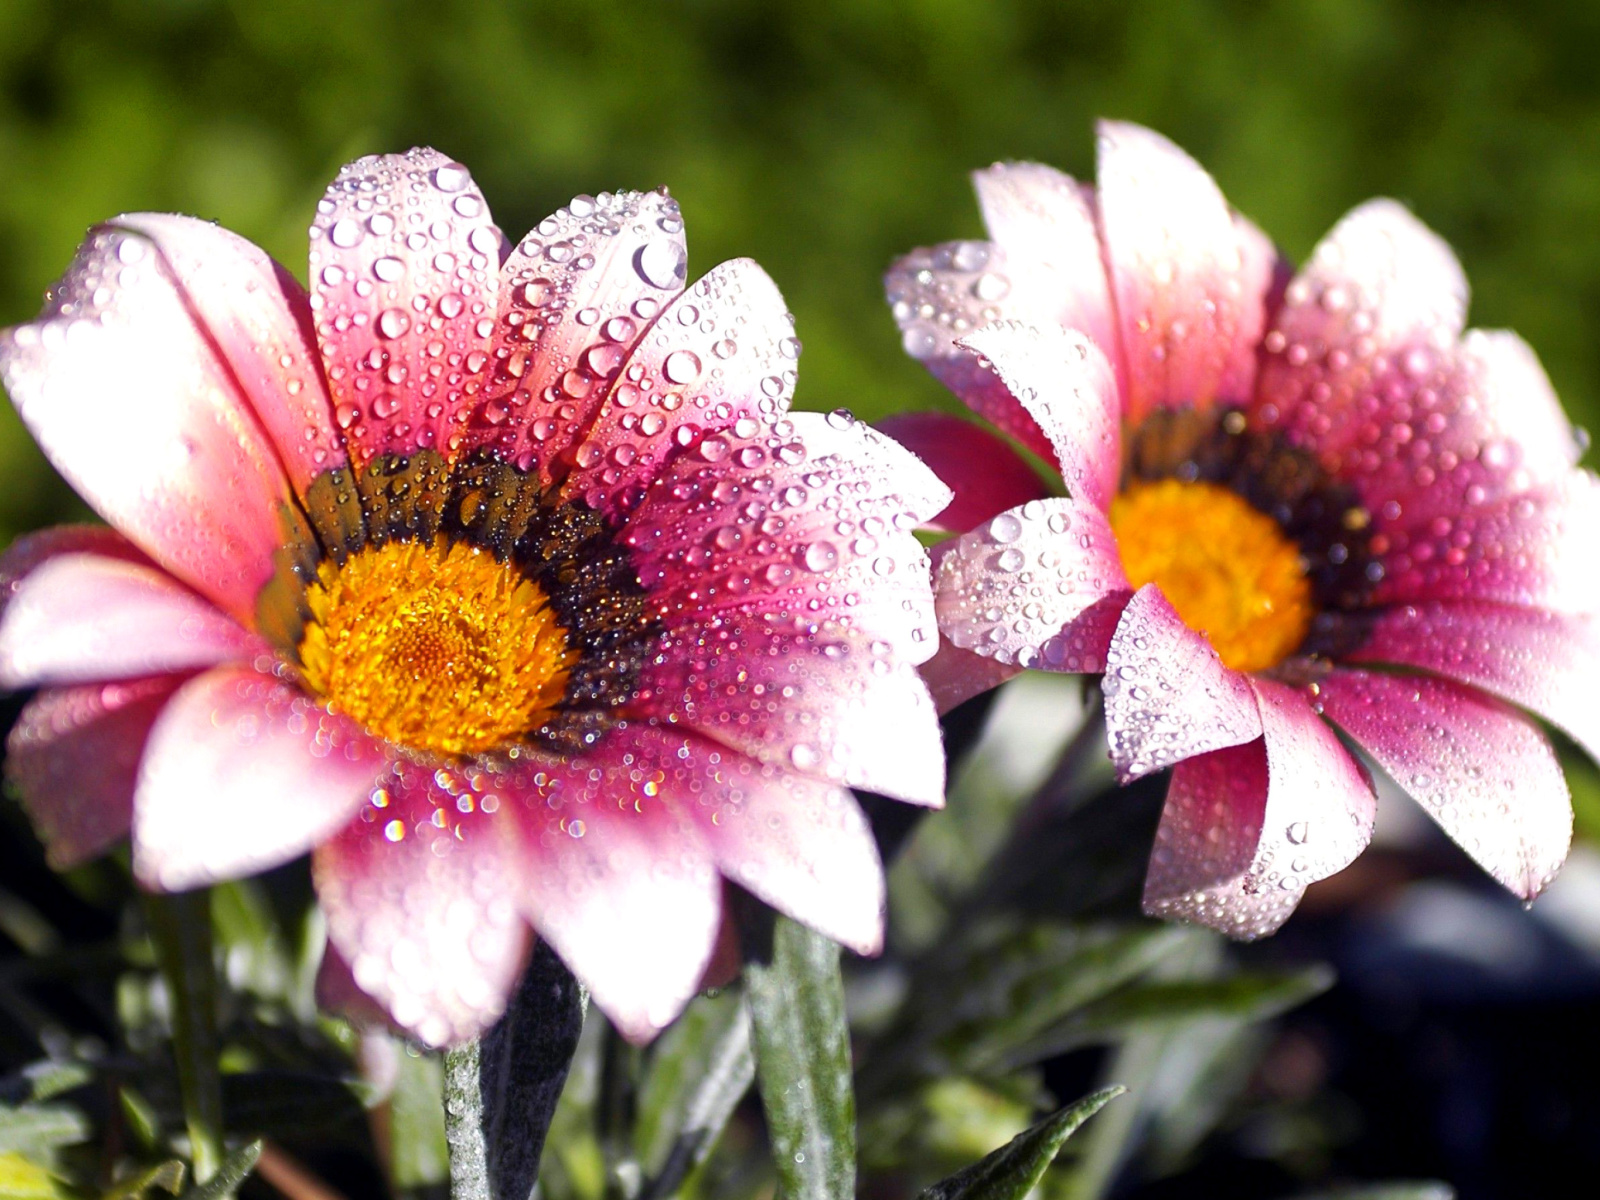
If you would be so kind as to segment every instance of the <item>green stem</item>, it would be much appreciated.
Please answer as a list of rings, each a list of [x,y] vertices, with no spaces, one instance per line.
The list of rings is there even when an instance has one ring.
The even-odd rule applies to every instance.
[[[217,997],[209,890],[145,895],[145,911],[150,933],[171,1000],[173,1043],[185,1119],[190,1139],[194,1179],[203,1184],[216,1174],[224,1159],[221,1083],[218,1069],[220,1052],[217,1024]]]

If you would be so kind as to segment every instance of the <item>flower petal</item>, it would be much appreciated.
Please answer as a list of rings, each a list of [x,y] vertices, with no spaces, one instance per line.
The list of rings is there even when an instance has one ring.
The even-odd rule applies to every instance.
[[[1477,603],[1435,603],[1395,608],[1377,617],[1365,642],[1348,656],[1351,661],[1407,665],[1476,686],[1532,711],[1566,731],[1595,758],[1600,759],[1600,706],[1594,702],[1595,681],[1600,678],[1600,621],[1592,616],[1562,614],[1536,609]]]
[[[741,437],[755,436],[787,411],[794,390],[800,346],[784,301],[770,277],[752,260],[738,259],[720,264],[667,306],[625,359],[620,350],[611,358],[610,389],[595,418],[571,453],[573,467],[561,491],[563,499],[582,498],[592,509],[621,516],[633,510],[669,455],[697,445],[703,458],[716,451],[719,430],[731,430]]]
[[[790,622],[757,613],[726,612],[713,615],[689,614],[669,624],[664,649],[640,681],[637,710],[686,726],[760,761],[821,779],[874,791],[912,803],[936,807],[943,803],[944,759],[935,710],[925,685],[909,663],[895,661],[887,647],[837,626]]]
[[[473,445],[487,445],[522,470],[537,469],[546,488],[558,481],[551,464],[582,438],[619,368],[651,322],[684,287],[687,260],[682,219],[676,203],[663,189],[648,193],[628,192],[579,197],[538,224],[518,245],[502,268],[492,374],[469,435]]]
[[[1071,497],[1105,509],[1115,494],[1121,469],[1120,398],[1112,368],[1101,350],[1081,334],[1056,327],[1041,328],[1002,321],[964,339],[959,343],[988,360],[1003,385],[1047,435]]]
[[[409,455],[424,447],[446,453],[483,385],[496,313],[501,239],[482,196],[466,169],[434,150],[418,148],[404,155],[366,156],[345,166],[319,203],[311,231],[310,268],[315,325],[339,425],[358,468],[384,452]]]
[[[1001,514],[953,542],[940,559],[935,576],[935,605],[941,633],[957,646],[1012,665],[1073,672],[1101,671],[1117,621],[1131,591],[1105,513],[1092,505],[1062,498],[1034,501]]]
[[[174,696],[151,731],[136,788],[134,818],[134,870],[142,884],[161,890],[182,890],[263,870],[295,858],[346,824],[365,801],[386,760],[382,748],[345,717],[330,713],[284,682],[245,667],[222,666],[194,678]]]
[[[943,413],[930,411],[894,414],[878,422],[876,428],[915,454],[955,495],[950,504],[924,523],[924,528],[961,533],[1005,510],[1049,494],[1034,468],[1006,442],[978,424]]]
[[[318,474],[346,463],[343,439],[337,429],[312,326],[309,297],[292,275],[254,244],[210,222],[172,214],[138,213],[118,217],[115,224],[150,238],[180,286],[186,300],[223,357],[275,447],[295,490],[302,494]]]
[[[993,689],[1021,672],[1022,668],[1014,666],[964,650],[941,638],[938,651],[918,669],[934,701],[939,715],[945,714],[970,698]]]
[[[27,426],[55,466],[95,509],[160,564],[244,623],[251,621],[256,593],[273,572],[272,556],[281,539],[277,510],[291,495],[274,449],[240,393],[235,375],[216,353],[156,245],[141,235],[109,224],[93,230],[37,321],[0,333],[0,375]]]
[[[127,834],[132,820],[135,780],[149,730],[171,695],[185,681],[182,675],[46,690],[25,706],[7,741],[6,778],[17,792],[55,868],[62,871],[98,855]]]
[[[1534,899],[1553,878],[1566,857],[1573,829],[1570,797],[1561,767],[1547,740],[1531,722],[1502,703],[1450,681],[1420,676],[1398,676],[1339,670],[1318,683],[1315,698],[1323,713],[1344,728],[1486,871],[1525,901]]]
[[[1149,584],[1135,592],[1124,610],[1109,648],[1102,686],[1110,752],[1120,780],[1125,783],[1199,754],[1248,742],[1262,736],[1261,719],[1254,693],[1243,675],[1226,667],[1205,637],[1187,626],[1156,584]]]
[[[1253,246],[1246,246],[1218,186],[1194,160],[1162,136],[1136,125],[1103,121],[1098,128],[1098,180],[1100,216],[1127,366],[1126,417],[1135,423],[1154,408],[1244,401],[1250,396],[1255,378],[1256,348],[1263,330],[1265,297],[1271,283]]]
[[[330,946],[346,958],[358,987],[381,1002],[397,1023],[430,1045],[446,1045],[478,1035],[499,1016],[526,960],[531,938],[516,900],[528,864],[508,816],[457,803],[471,789],[456,773],[396,762],[354,820],[317,848],[312,861],[317,894],[328,919]]]
[[[0,576],[9,582],[0,615],[0,687],[10,688],[138,677],[212,666],[223,661],[248,659],[266,647],[218,610],[153,566],[92,553],[57,553],[18,578],[9,571],[10,552],[0,562]]]

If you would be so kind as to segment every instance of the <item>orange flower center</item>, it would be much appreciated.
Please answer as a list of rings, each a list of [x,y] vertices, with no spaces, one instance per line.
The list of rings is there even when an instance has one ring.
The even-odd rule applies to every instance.
[[[1228,488],[1211,483],[1166,479],[1133,483],[1113,500],[1109,515],[1125,571],[1135,588],[1156,582],[1186,624],[1206,636],[1227,666],[1244,671],[1261,671],[1277,665],[1303,643],[1313,618],[1312,588],[1300,550],[1275,522]]]
[[[332,705],[391,742],[441,754],[466,755],[488,750],[544,725],[563,696],[577,655],[539,585],[477,546],[440,539],[432,543],[394,541],[356,551],[341,565],[325,559],[304,596],[311,614],[298,649],[306,683]]]

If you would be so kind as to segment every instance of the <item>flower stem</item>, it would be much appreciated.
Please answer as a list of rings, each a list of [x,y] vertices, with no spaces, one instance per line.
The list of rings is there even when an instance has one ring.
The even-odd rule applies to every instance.
[[[218,1068],[220,1052],[216,1012],[217,998],[209,891],[204,889],[190,892],[145,895],[145,914],[160,966],[171,998],[173,1044],[195,1180],[203,1184],[217,1172],[224,1159],[221,1084]]]

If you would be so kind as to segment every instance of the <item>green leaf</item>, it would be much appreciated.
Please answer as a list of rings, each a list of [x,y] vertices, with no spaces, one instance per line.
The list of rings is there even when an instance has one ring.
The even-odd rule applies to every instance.
[[[741,939],[752,956],[745,969],[746,995],[752,1021],[758,1081],[780,1183],[779,1195],[787,1200],[847,1200],[855,1194],[855,1113],[848,1032],[845,1021],[838,947],[829,940],[785,918],[764,912],[752,915]]]
[[[164,1162],[140,1172],[116,1184],[102,1196],[102,1200],[145,1200],[146,1194],[157,1187],[175,1196],[182,1190],[185,1174],[184,1163],[175,1159]]]
[[[0,1200],[71,1200],[73,1193],[66,1189],[51,1171],[17,1153],[0,1153]]]
[[[1094,1093],[1023,1132],[1007,1144],[972,1166],[922,1192],[918,1200],[1021,1200],[1035,1187],[1066,1141],[1081,1125],[1125,1089],[1118,1085]]]
[[[1394,1181],[1379,1183],[1343,1186],[1300,1195],[1295,1200],[1454,1200],[1456,1193],[1448,1184],[1436,1181]]]
[[[535,1188],[544,1141],[581,1034],[585,1002],[576,979],[542,940],[500,1020],[480,1038],[450,1052],[445,1062],[445,1107],[452,1200],[527,1200]]]
[[[402,1191],[441,1183],[449,1176],[449,1163],[443,1102],[443,1070],[439,1058],[408,1048],[401,1050],[397,1078],[389,1103],[389,1174],[395,1187]]]
[[[83,1142],[91,1136],[91,1127],[86,1117],[76,1109],[63,1105],[24,1105],[19,1107],[0,1106],[0,1153],[18,1152],[30,1158],[41,1158],[58,1147]]]
[[[226,1200],[250,1174],[261,1156],[263,1145],[262,1141],[256,1140],[223,1159],[216,1172],[210,1179],[185,1193],[182,1200]]]

